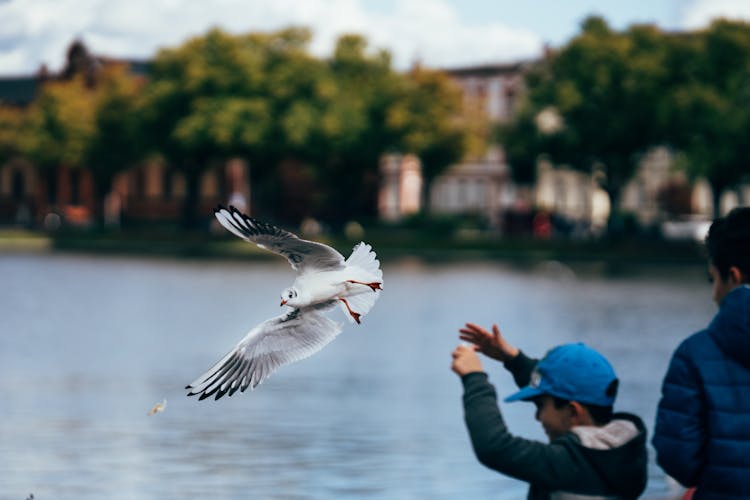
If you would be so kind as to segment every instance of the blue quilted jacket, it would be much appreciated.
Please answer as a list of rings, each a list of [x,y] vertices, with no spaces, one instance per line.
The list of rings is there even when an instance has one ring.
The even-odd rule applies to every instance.
[[[685,486],[698,486],[694,499],[750,499],[750,288],[746,285],[735,289],[724,297],[718,313],[706,329],[687,338],[674,353],[662,386],[662,397],[658,407],[653,444],[657,452],[657,462],[666,472]]]

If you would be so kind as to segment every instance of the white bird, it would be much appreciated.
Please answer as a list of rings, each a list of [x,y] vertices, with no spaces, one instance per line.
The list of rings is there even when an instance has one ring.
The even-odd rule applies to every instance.
[[[291,311],[263,322],[251,330],[231,351],[188,386],[188,396],[199,395],[201,400],[214,395],[217,400],[227,393],[230,397],[238,390],[253,389],[282,365],[303,359],[317,352],[334,339],[342,331],[342,326],[322,314],[339,303],[350,322],[360,323],[362,316],[369,312],[380,294],[383,282],[380,264],[371,246],[363,242],[356,245],[348,259],[329,246],[320,243],[304,240],[289,232],[269,224],[255,220],[232,207],[227,209],[220,205],[214,212],[217,219],[230,232],[258,246],[286,257],[298,275],[292,286],[281,293],[281,306],[292,307]]]

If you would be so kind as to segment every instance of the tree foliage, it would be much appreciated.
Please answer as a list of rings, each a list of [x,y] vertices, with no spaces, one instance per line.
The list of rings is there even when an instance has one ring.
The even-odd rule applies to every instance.
[[[45,170],[60,165],[78,169],[84,166],[88,149],[96,132],[95,120],[96,110],[96,100],[92,90],[87,86],[82,76],[78,76],[70,80],[50,81],[43,86],[40,94],[28,110],[29,118],[30,135],[25,145],[26,152],[33,162]]]
[[[653,146],[666,145],[683,152],[692,174],[707,176],[717,194],[748,174],[749,147],[746,139],[750,126],[750,27],[747,23],[719,21],[704,31],[684,33],[666,33],[653,26],[636,24],[621,32],[613,31],[602,18],[592,17],[585,20],[579,34],[534,67],[527,76],[528,98],[522,111],[513,122],[499,131],[518,181],[533,181],[536,158],[541,154],[548,154],[554,162],[590,172],[595,165],[603,169],[606,187],[616,207],[623,186],[632,176],[643,153]],[[552,109],[559,113],[563,126],[550,134],[540,130],[535,120],[544,109]]]
[[[24,146],[25,141],[27,141],[29,136],[27,128],[27,112],[23,109],[18,107],[0,104],[0,164],[15,156],[24,154],[26,150]]]
[[[472,138],[481,138],[486,131],[481,130],[482,125],[486,125],[486,117],[462,110],[462,94],[445,73],[420,67],[416,67],[406,75],[403,85],[403,93],[389,111],[389,120],[401,136],[401,149],[412,153],[421,158],[423,177],[427,185],[450,165],[462,159],[465,154],[477,153],[478,149],[486,150],[486,140],[479,146],[471,142]]]
[[[163,155],[172,166],[184,172],[187,179],[188,192],[185,215],[186,225],[194,225],[199,176],[214,162],[237,156],[248,158],[251,163],[254,180],[262,182],[277,163],[281,153],[288,143],[300,140],[299,116],[305,111],[291,103],[304,94],[301,89],[313,78],[315,61],[305,52],[310,35],[307,30],[289,29],[267,34],[231,35],[215,28],[204,36],[195,38],[179,47],[161,51],[154,60],[149,82],[144,95],[144,125],[150,139],[150,149]],[[290,109],[294,119],[290,124]]]
[[[140,92],[143,85],[142,79],[129,75],[125,66],[116,66],[109,68],[105,68],[99,76],[95,93],[96,107],[93,119],[95,130],[85,154],[85,164],[93,173],[97,194],[101,201],[111,187],[111,182],[115,174],[132,166],[145,157],[142,145],[144,141],[141,131],[139,118],[141,109]]]
[[[680,37],[671,40],[674,52],[689,63],[682,66],[675,63],[676,83],[668,97],[667,112],[671,144],[685,152],[687,170],[693,177],[702,176],[707,178],[713,187],[717,210],[720,193],[750,175],[750,144],[747,139],[750,129],[750,24],[741,22],[717,21],[706,30]]]
[[[553,160],[589,172],[596,163],[602,166],[606,175],[607,189],[614,200],[618,199],[621,188],[632,175],[640,155],[649,147],[660,140],[659,99],[666,78],[665,61],[667,53],[661,32],[651,26],[634,26],[625,32],[614,32],[602,18],[593,17],[584,21],[581,33],[539,65],[528,77],[529,99],[527,107],[521,114],[518,129],[505,132],[516,141],[510,152],[511,161],[516,147],[522,156],[524,149],[550,154]],[[551,107],[561,115],[563,125],[560,130],[548,134],[538,131],[530,136],[525,146],[521,133],[530,133],[539,112]],[[528,155],[522,161],[528,170],[530,162]]]
[[[198,175],[213,162],[236,156],[249,159],[256,207],[283,216],[321,215],[335,222],[374,214],[378,184],[378,162],[383,153],[394,150],[425,155],[428,175],[441,169],[461,155],[464,147],[462,131],[455,121],[460,102],[443,77],[427,72],[405,75],[393,71],[390,56],[386,51],[369,51],[367,41],[359,35],[342,35],[329,59],[320,59],[309,54],[310,31],[298,27],[273,32],[231,35],[216,29],[175,49],[164,50],[156,57],[144,97],[144,122],[153,151],[159,151],[188,177],[188,205],[195,204]],[[289,206],[300,201],[287,199],[282,165],[296,165],[295,182],[302,176],[321,194],[305,199],[305,208]]]
[[[50,177],[55,175],[54,168],[60,165],[75,169],[85,168],[92,172],[98,201],[102,202],[105,194],[109,191],[114,174],[133,165],[140,157],[137,98],[140,86],[136,78],[128,74],[125,67],[116,66],[102,69],[97,75],[94,83],[91,74],[74,73],[70,79],[52,80],[44,84],[39,95],[25,113],[23,124],[24,136],[18,139],[19,148],[48,176],[48,182],[54,183]]]

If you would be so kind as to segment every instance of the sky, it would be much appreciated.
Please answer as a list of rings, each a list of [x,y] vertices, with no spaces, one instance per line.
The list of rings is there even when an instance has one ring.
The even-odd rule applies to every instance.
[[[602,15],[614,29],[624,29],[634,23],[650,23],[671,31],[699,29],[716,17],[750,20],[750,0],[358,0],[0,0],[0,75],[21,75],[34,73],[43,63],[55,72],[62,67],[67,47],[73,39],[79,38],[97,55],[141,59],[153,58],[159,48],[176,46],[215,27],[234,33],[275,30],[293,25],[310,27],[315,35],[310,50],[321,58],[330,55],[336,39],[341,33],[358,33],[366,37],[372,49],[386,49],[391,52],[395,69],[405,69],[417,61],[429,67],[453,68],[478,64],[515,62],[539,56],[545,45],[562,46],[579,31],[581,21],[591,14]]]

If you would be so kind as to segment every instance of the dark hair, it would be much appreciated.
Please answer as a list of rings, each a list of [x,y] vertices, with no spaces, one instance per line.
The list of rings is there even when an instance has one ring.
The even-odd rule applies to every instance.
[[[589,413],[595,424],[599,426],[605,425],[612,420],[613,412],[613,406],[605,406],[593,405],[579,402]],[[553,397],[555,408],[562,408],[569,404],[571,401],[556,397]]]
[[[729,269],[734,266],[742,272],[746,280],[750,278],[750,207],[738,207],[729,212],[726,216],[717,218],[711,225],[705,240],[705,247],[710,263],[714,265],[722,279],[726,280],[729,275]]]
[[[613,406],[602,406],[579,402],[589,413],[595,424],[600,426],[605,425],[611,421],[613,416]],[[611,382],[607,388],[606,393],[609,396],[616,396],[619,385],[619,380],[616,379]],[[553,396],[554,404],[557,409],[559,409],[569,404],[572,401]]]

